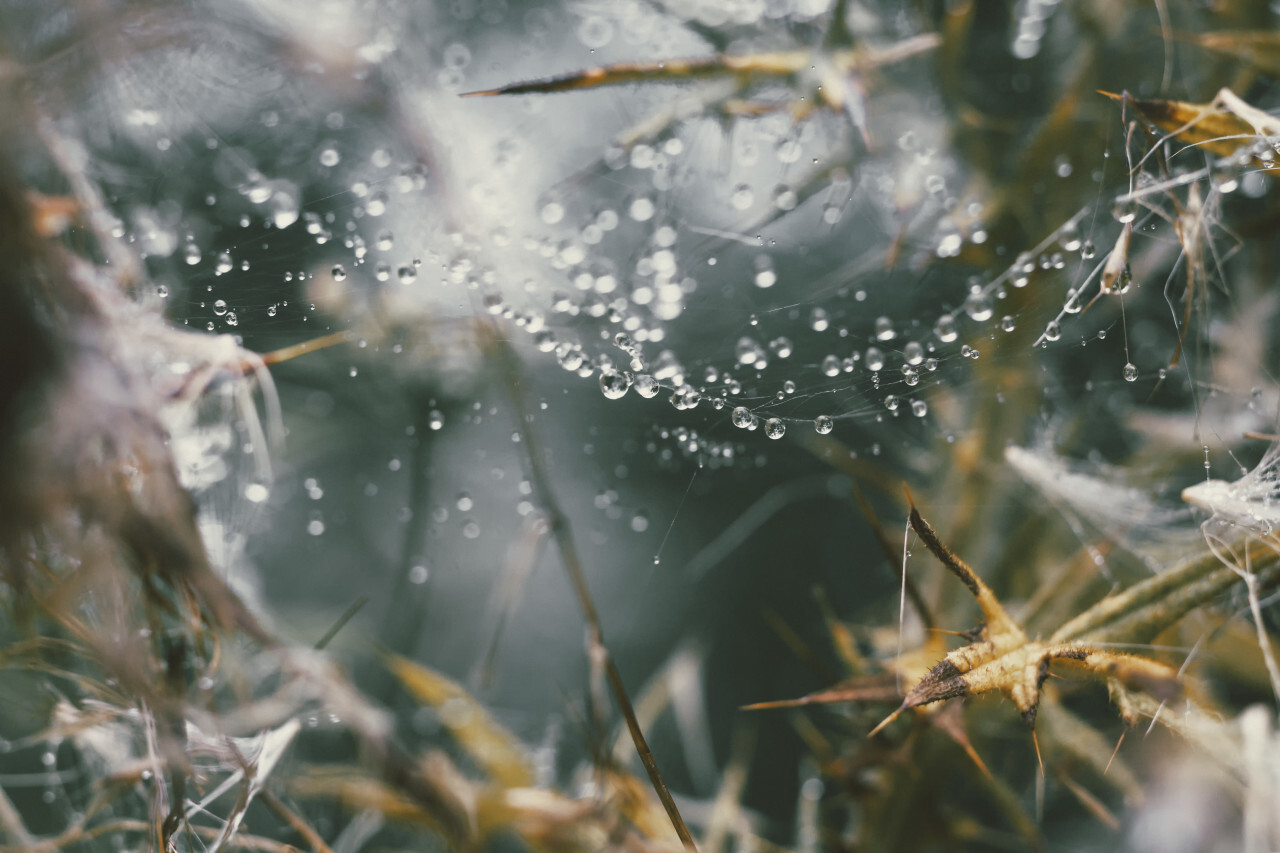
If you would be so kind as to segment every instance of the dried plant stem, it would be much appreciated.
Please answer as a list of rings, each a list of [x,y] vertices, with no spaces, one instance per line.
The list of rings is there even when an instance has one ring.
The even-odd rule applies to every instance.
[[[645,770],[680,840],[688,851],[697,851],[696,845],[663,778],[643,733],[619,671],[605,644],[601,624],[587,584],[582,564],[567,517],[559,506],[552,491],[537,433],[531,428],[533,416],[524,391],[522,364],[499,328],[492,324],[488,330],[487,341],[501,367],[517,426],[521,433],[530,482],[547,518],[550,529],[589,631],[588,644],[603,662],[605,674]]]

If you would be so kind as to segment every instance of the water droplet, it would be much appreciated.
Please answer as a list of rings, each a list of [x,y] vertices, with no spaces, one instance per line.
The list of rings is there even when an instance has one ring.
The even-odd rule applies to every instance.
[[[556,224],[563,220],[565,213],[563,205],[558,202],[553,201],[544,205],[539,216],[545,224]]]
[[[1080,247],[1080,252],[1082,259],[1092,259],[1096,254],[1096,248],[1092,240],[1085,240]]]
[[[415,282],[418,274],[412,266],[406,265],[399,267],[397,273],[400,283],[404,285],[409,285]]]
[[[833,354],[829,354],[823,359],[821,371],[828,377],[834,377],[838,376],[841,370],[841,363],[839,358]]]
[[[752,413],[747,408],[739,406],[734,409],[731,416],[732,422],[736,427],[745,429],[749,427],[754,417]]]
[[[1061,337],[1061,328],[1058,320],[1052,320],[1047,325],[1044,334],[1044,338],[1049,341],[1058,341]]]
[[[348,274],[342,264],[337,264],[332,267],[331,273],[333,280],[340,282],[345,280]]]
[[[833,421],[831,417],[825,415],[821,415],[816,418],[814,422],[816,432],[823,435],[831,433],[834,427]]]
[[[814,307],[810,314],[810,326],[814,331],[821,332],[829,328],[829,319],[826,311],[820,307]]]
[[[1005,315],[1001,320],[1000,325],[1001,329],[1006,332],[1011,332],[1015,330],[1016,326],[1016,322],[1014,317],[1010,315]]]
[[[1137,381],[1138,373],[1138,369],[1133,363],[1127,362],[1123,368],[1123,376],[1126,381],[1131,382]]]
[[[621,399],[631,387],[632,381],[630,374],[609,369],[601,372],[599,378],[599,382],[603,395],[609,399]]]
[[[935,336],[943,343],[947,343],[957,340],[958,334],[954,322],[953,316],[949,314],[944,314],[936,320],[933,330]]]
[[[218,316],[223,316],[227,314],[228,308],[227,304],[223,299],[218,299],[213,304],[213,313]]]
[[[914,400],[911,404],[912,414],[917,417],[924,417],[928,411],[928,407],[926,402],[922,400]]]
[[[881,316],[875,320],[875,336],[878,341],[888,341],[893,340],[896,336],[896,332],[893,328],[891,319],[886,316]]]
[[[225,252],[219,254],[215,266],[215,275],[221,275],[230,272],[233,268],[233,263],[229,254]]]
[[[778,440],[784,436],[786,429],[785,425],[779,418],[769,418],[765,424],[765,433],[768,438]]]
[[[630,526],[633,531],[639,533],[645,532],[649,528],[650,522],[648,515],[642,511],[638,511],[631,519]]]
[[[656,396],[660,390],[660,384],[653,376],[646,374],[639,374],[634,381],[634,385],[637,392],[640,396],[648,399]]]
[[[966,300],[964,308],[967,315],[972,319],[980,322],[989,319],[993,313],[991,296],[979,289],[971,292]]]
[[[184,260],[189,265],[195,265],[199,263],[201,259],[201,252],[198,246],[193,243],[188,243],[185,248],[184,253]]]
[[[924,347],[918,342],[913,341],[906,343],[903,349],[904,361],[910,365],[919,365],[924,359]]]
[[[731,205],[737,210],[741,211],[746,210],[751,207],[754,202],[754,194],[750,186],[746,184],[738,184],[733,188],[730,198]]]
[[[885,357],[883,352],[879,349],[875,347],[869,347],[866,352],[865,358],[867,369],[874,372],[882,370],[885,364]]]

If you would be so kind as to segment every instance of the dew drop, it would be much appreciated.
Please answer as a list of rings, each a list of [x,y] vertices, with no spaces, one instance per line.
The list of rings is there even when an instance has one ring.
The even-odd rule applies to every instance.
[[[1138,369],[1133,363],[1127,362],[1123,368],[1123,376],[1126,382],[1135,382],[1138,376]]]
[[[947,343],[957,340],[958,334],[954,322],[953,316],[949,314],[943,314],[935,323],[933,330],[936,337],[943,343]]]
[[[928,411],[928,407],[926,402],[922,400],[913,400],[911,406],[912,414],[916,417],[924,417]]]
[[[784,423],[779,418],[769,418],[765,424],[765,433],[768,438],[776,440],[782,438],[785,434],[786,428]]]
[[[619,399],[626,395],[633,381],[628,373],[612,370],[603,370],[599,376],[599,382],[602,392],[607,399]]]
[[[660,384],[653,376],[646,374],[639,374],[634,381],[634,385],[637,392],[641,397],[648,399],[655,397],[660,392]]]
[[[831,417],[824,415],[819,415],[814,422],[816,432],[823,435],[831,433],[834,427],[833,421]]]
[[[340,264],[333,266],[331,273],[333,280],[339,282],[344,281],[347,277],[347,273],[344,267]]]
[[[990,295],[979,290],[974,290],[966,300],[964,308],[967,315],[972,319],[980,322],[989,319],[993,313],[992,301]]]
[[[734,409],[731,416],[733,423],[736,427],[746,429],[751,425],[754,416],[747,408],[739,406]]]

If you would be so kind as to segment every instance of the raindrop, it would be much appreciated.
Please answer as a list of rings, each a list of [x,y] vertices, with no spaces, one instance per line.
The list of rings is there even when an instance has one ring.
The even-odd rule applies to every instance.
[[[646,374],[639,374],[634,381],[634,385],[637,392],[641,397],[648,398],[653,398],[660,392],[660,384],[653,376]]]
[[[631,386],[632,380],[628,373],[611,370],[603,370],[599,377],[599,382],[603,395],[609,399],[620,399],[625,395]]]
[[[951,342],[957,339],[958,335],[954,322],[953,316],[949,314],[944,314],[938,318],[934,326],[933,331],[935,335],[941,342],[946,343]]]
[[[971,292],[965,303],[965,312],[972,320],[981,322],[989,319],[993,313],[991,296],[980,289]]]

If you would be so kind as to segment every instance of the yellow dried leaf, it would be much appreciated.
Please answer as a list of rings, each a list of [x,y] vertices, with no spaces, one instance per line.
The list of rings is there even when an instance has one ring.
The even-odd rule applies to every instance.
[[[1229,156],[1252,143],[1258,136],[1274,134],[1280,130],[1280,123],[1273,117],[1247,104],[1228,89],[1224,89],[1208,104],[1199,104],[1169,100],[1150,100],[1136,99],[1129,95],[1099,91],[1104,95],[1133,109],[1140,118],[1183,142],[1222,156]],[[1265,168],[1274,168],[1274,162],[1258,161]]]
[[[504,728],[459,684],[441,674],[398,655],[386,654],[384,658],[388,667],[404,687],[415,699],[440,711],[441,720],[457,741],[494,782],[503,788],[531,786],[533,777],[519,741]]]

